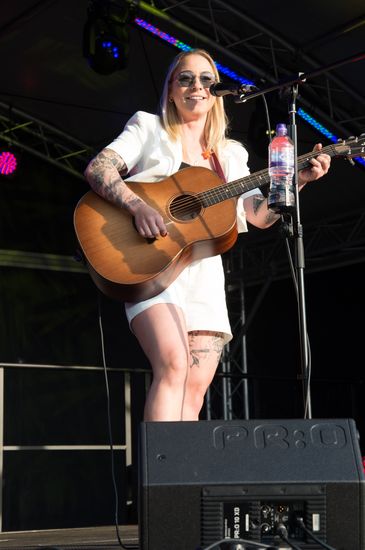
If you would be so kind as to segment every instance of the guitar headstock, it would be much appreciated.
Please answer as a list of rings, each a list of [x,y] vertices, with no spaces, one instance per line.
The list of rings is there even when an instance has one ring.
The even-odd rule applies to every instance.
[[[365,132],[358,137],[350,137],[346,140],[342,140],[332,146],[338,156],[344,156],[349,159],[355,157],[365,157]]]

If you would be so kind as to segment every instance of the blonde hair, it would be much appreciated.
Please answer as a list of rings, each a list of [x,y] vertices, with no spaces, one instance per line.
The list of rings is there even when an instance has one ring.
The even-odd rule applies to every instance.
[[[219,73],[212,58],[207,51],[200,49],[192,49],[194,50],[184,51],[177,55],[169,66],[165,80],[162,94],[160,102],[160,114],[162,125],[172,140],[178,140],[181,136],[181,122],[174,102],[169,101],[170,87],[171,81],[175,72],[185,58],[191,55],[199,55],[205,58],[211,66],[216,82],[219,82]],[[225,111],[222,97],[216,97],[213,107],[208,113],[204,131],[204,137],[206,144],[208,150],[219,151],[227,142],[226,134],[228,130],[228,120]]]

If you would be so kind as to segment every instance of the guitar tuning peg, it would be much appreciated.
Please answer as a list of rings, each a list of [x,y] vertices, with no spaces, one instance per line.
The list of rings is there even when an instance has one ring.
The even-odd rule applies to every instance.
[[[345,157],[350,163],[352,166],[355,166],[355,164],[354,160],[350,157]]]

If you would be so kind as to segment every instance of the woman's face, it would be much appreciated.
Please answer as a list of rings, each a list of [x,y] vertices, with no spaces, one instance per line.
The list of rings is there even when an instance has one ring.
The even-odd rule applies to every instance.
[[[169,97],[173,99],[177,110],[183,121],[188,122],[206,116],[212,107],[216,99],[210,92],[208,87],[215,82],[214,74],[208,60],[198,54],[192,54],[185,57],[173,73],[170,88]]]

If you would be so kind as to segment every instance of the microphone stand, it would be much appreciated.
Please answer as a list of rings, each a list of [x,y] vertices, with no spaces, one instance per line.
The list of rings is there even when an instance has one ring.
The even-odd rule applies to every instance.
[[[310,388],[310,375],[307,330],[305,301],[304,278],[305,259],[303,239],[303,229],[301,223],[299,198],[298,171],[298,146],[296,116],[296,100],[298,96],[298,84],[294,82],[290,89],[290,98],[288,110],[289,118],[288,133],[294,145],[294,168],[293,183],[295,199],[295,207],[292,213],[286,213],[282,215],[288,234],[294,239],[296,282],[296,289],[298,302],[299,334],[300,349],[303,389],[304,411],[304,418],[312,419],[312,412]]]
[[[296,110],[296,101],[298,94],[298,85],[313,77],[345,64],[358,61],[365,59],[365,53],[362,52],[353,56],[327,66],[316,70],[311,73],[299,73],[299,76],[287,79],[265,89],[256,89],[255,91],[244,93],[234,98],[235,103],[243,103],[250,99],[275,90],[291,87],[291,96],[289,108],[289,133],[294,145],[294,172],[293,181],[295,200],[295,206],[293,214],[287,214],[283,215],[284,219],[287,216],[291,217],[291,223],[287,224],[290,232],[294,238],[295,248],[295,260],[298,301],[299,331],[304,402],[305,408],[303,417],[311,419],[312,415],[310,388],[310,370],[308,360],[308,347],[306,317],[304,282],[304,276],[305,258],[303,240],[303,230],[300,217],[298,180],[298,168]]]
[[[295,262],[297,277],[298,311],[299,319],[299,331],[301,358],[303,386],[304,408],[304,418],[312,419],[312,413],[310,389],[310,375],[307,332],[304,284],[304,278],[305,258],[303,240],[303,230],[300,217],[298,177],[298,158],[296,114],[296,101],[298,94],[298,85],[293,85],[291,89],[291,99],[289,107],[289,133],[294,145],[294,175],[293,180],[295,199],[295,208],[292,217],[292,233],[295,239]]]

